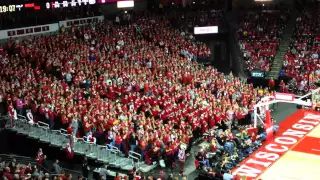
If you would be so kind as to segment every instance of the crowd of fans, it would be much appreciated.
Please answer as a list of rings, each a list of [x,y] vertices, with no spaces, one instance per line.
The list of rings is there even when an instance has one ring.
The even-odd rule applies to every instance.
[[[238,30],[238,39],[240,47],[243,53],[244,58],[247,63],[247,71],[255,70],[270,71],[272,63],[275,57],[283,31],[285,27],[289,17],[290,12],[282,11],[270,11],[262,10],[264,11],[252,12],[247,12],[241,15],[240,26]]]
[[[41,163],[37,158],[37,163],[33,162],[29,162],[25,164],[17,161],[15,158],[3,159],[0,156],[0,176],[1,180],[53,180],[71,180],[76,178],[72,178],[72,174],[66,173],[62,170],[57,161],[52,165],[53,171],[49,173],[49,168],[45,169],[44,166],[48,164],[47,160],[45,155],[41,155],[43,159],[41,159]],[[85,179],[81,176],[80,176],[76,179],[80,180]],[[60,168],[60,172],[56,170]],[[38,159],[39,157],[39,152],[37,157]],[[42,154],[41,148],[40,150],[41,152]]]
[[[194,60],[201,56],[210,56],[210,51],[206,45],[195,41],[188,33],[183,35],[180,31],[172,28],[169,21],[161,16],[149,14],[133,17],[123,25],[120,21],[114,22],[101,22],[80,27],[73,27],[64,33],[41,37],[34,37],[22,41],[10,39],[6,47],[1,52],[1,97],[8,108],[11,116],[14,108],[20,116],[30,112],[35,122],[40,121],[47,122],[51,129],[67,128],[69,133],[74,137],[94,136],[99,144],[108,144],[119,148],[125,155],[130,150],[140,153],[142,159],[148,164],[155,160],[166,159],[166,166],[174,166],[169,157],[177,157],[181,163],[185,160],[185,154],[177,153],[182,149],[190,149],[193,140],[210,129],[217,127],[224,131],[230,128],[237,120],[246,119],[244,124],[250,124],[253,105],[264,95],[270,92],[266,90],[262,93],[255,89],[252,84],[247,84],[231,74],[227,75],[222,74],[212,67],[205,68],[197,64]]]
[[[254,152],[253,151],[262,145],[262,142],[266,140],[267,136],[264,126],[259,126],[258,129],[249,126],[241,126],[234,124],[231,129],[227,129],[224,131],[220,128],[211,131],[207,134],[205,134],[206,140],[209,144],[203,147],[200,152],[196,156],[196,166],[205,172],[206,172],[206,177],[220,179],[237,179],[242,177],[233,176],[230,172],[233,168],[238,166],[241,162],[244,159]],[[277,131],[278,127],[274,125],[274,133]]]
[[[312,7],[316,9],[312,10],[306,9],[296,20],[297,24],[296,25],[293,37],[287,52],[285,56],[283,67],[283,75],[293,78],[292,85],[293,87],[297,87],[297,91],[301,91],[303,92],[307,91],[311,88],[313,88],[313,83],[320,80],[320,39],[319,32],[320,34],[320,29],[318,25],[320,22],[320,8]],[[289,89],[293,90],[296,88],[291,88]]]
[[[178,14],[178,15],[175,19],[180,29],[190,31],[188,32],[193,32],[194,27],[211,26],[217,26],[221,28],[225,26],[225,23],[223,19],[223,16],[219,10],[213,10],[202,10],[183,12]]]

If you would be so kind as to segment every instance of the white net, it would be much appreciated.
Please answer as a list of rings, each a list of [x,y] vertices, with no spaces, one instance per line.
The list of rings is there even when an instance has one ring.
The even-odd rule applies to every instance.
[[[320,88],[313,90],[312,91],[312,106],[314,109],[318,109],[319,111],[320,107]]]

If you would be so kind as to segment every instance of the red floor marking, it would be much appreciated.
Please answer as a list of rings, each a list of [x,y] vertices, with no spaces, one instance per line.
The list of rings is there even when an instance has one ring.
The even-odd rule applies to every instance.
[[[279,128],[277,134],[271,139],[266,142],[265,141],[262,147],[261,147],[247,158],[247,159],[241,162],[240,167],[238,167],[232,170],[233,173],[239,173],[239,169],[241,169],[245,167],[250,168],[249,172],[255,172],[253,173],[258,175],[255,178],[247,176],[246,180],[254,180],[260,176],[269,168],[280,159],[281,159],[282,156],[288,152],[304,139],[306,136],[310,131],[305,131],[308,133],[301,138],[297,138],[298,142],[294,144],[286,146],[289,148],[288,151],[283,152],[279,152],[275,153],[280,156],[277,160],[273,161],[268,161],[265,159],[257,158],[256,154],[263,152],[271,152],[265,148],[269,144],[276,144],[275,139],[278,137],[283,137],[283,133],[289,129],[290,129],[294,128],[292,126],[300,120],[304,118],[307,113],[320,115],[316,111],[304,110],[299,110],[294,113],[290,116],[288,117],[279,124]],[[263,162],[270,162],[271,164],[267,167],[261,165],[250,163],[249,164],[249,160],[253,160]],[[317,150],[319,150],[316,148],[312,148]]]
[[[306,136],[301,142],[295,146],[292,150],[295,151],[311,154],[318,155],[320,156],[320,138]]]

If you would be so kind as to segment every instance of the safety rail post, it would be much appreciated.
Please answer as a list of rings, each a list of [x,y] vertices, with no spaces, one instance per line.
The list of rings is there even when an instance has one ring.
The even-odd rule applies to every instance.
[[[44,137],[42,136],[47,136],[48,131],[49,129],[49,125],[46,123],[39,121],[37,124],[37,125],[40,129],[39,128],[40,132],[40,137],[38,138]]]
[[[49,138],[51,144],[54,145],[58,145],[59,142],[58,137],[58,133],[60,136],[60,131],[58,130],[51,130],[51,132]]]
[[[14,121],[14,125],[15,127],[14,129],[19,133],[28,133],[28,130],[27,132],[25,131],[28,127],[27,128],[28,124],[26,117],[25,117],[21,115],[17,115],[18,119]],[[9,125],[11,123],[11,119],[9,116],[10,120],[8,121]],[[11,126],[12,125],[8,126],[11,127]]]
[[[129,158],[130,156],[135,158],[133,159],[136,159],[138,161],[133,164],[137,164],[137,167],[135,168],[139,168],[140,164],[140,162],[142,155],[139,153],[137,153],[133,151],[129,151]]]
[[[139,160],[140,162],[140,158],[138,158],[134,156],[132,154],[131,155],[129,151],[129,157],[128,155],[129,159],[130,157],[131,163],[136,169],[139,169],[140,165]],[[138,162],[133,161],[135,160]]]
[[[112,152],[113,146],[112,146],[108,144],[106,144],[106,151],[108,156],[111,157],[112,157]]]
[[[129,155],[134,155],[134,157],[138,156],[140,160],[141,158],[141,154],[137,153],[133,151],[129,151]]]
[[[97,145],[97,152],[98,150],[97,155],[97,160],[103,160],[103,158],[108,156],[107,153],[108,149],[107,151],[107,146]]]
[[[95,142],[90,142],[86,141],[86,142],[89,146],[90,152],[89,151],[89,156],[94,157],[96,157],[96,151],[97,153],[96,148],[97,147]]]
[[[117,147],[112,147],[114,148],[110,151],[113,152],[113,160],[115,165],[116,165],[117,157],[118,155],[116,154],[120,154],[120,149],[119,151]]]
[[[73,149],[75,153],[76,152],[82,154],[84,153],[83,149],[83,145],[82,144],[84,143],[84,139],[82,138],[75,138],[76,140],[74,143]]]

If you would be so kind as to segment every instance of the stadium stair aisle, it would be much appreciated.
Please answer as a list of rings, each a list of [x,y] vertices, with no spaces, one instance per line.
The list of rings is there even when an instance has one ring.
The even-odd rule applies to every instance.
[[[290,44],[292,35],[293,35],[296,23],[296,20],[299,15],[299,12],[295,11],[291,14],[291,16],[287,25],[284,31],[282,39],[280,42],[279,46],[279,50],[278,50],[274,61],[273,62],[271,69],[267,77],[269,79],[278,79],[279,75],[281,69],[283,64],[283,60],[286,52],[287,52],[288,47]]]
[[[150,171],[158,166],[157,162],[152,164],[153,165],[148,165],[143,162],[137,162],[132,158],[126,157],[118,150],[108,149],[104,146],[97,145],[93,144],[92,145],[87,143],[82,139],[78,139],[74,144],[74,153],[85,156],[100,163],[113,167],[113,169],[117,169],[125,171],[129,171],[135,168],[145,173]],[[13,128],[10,127],[10,123],[7,123],[6,128],[19,134],[27,136],[33,139],[39,140],[44,143],[48,143],[52,146],[58,147],[64,149],[69,141],[68,135],[64,131],[66,130],[50,130],[45,123],[38,123],[30,129],[29,130],[30,126],[22,116],[17,120],[15,120],[15,127]]]

